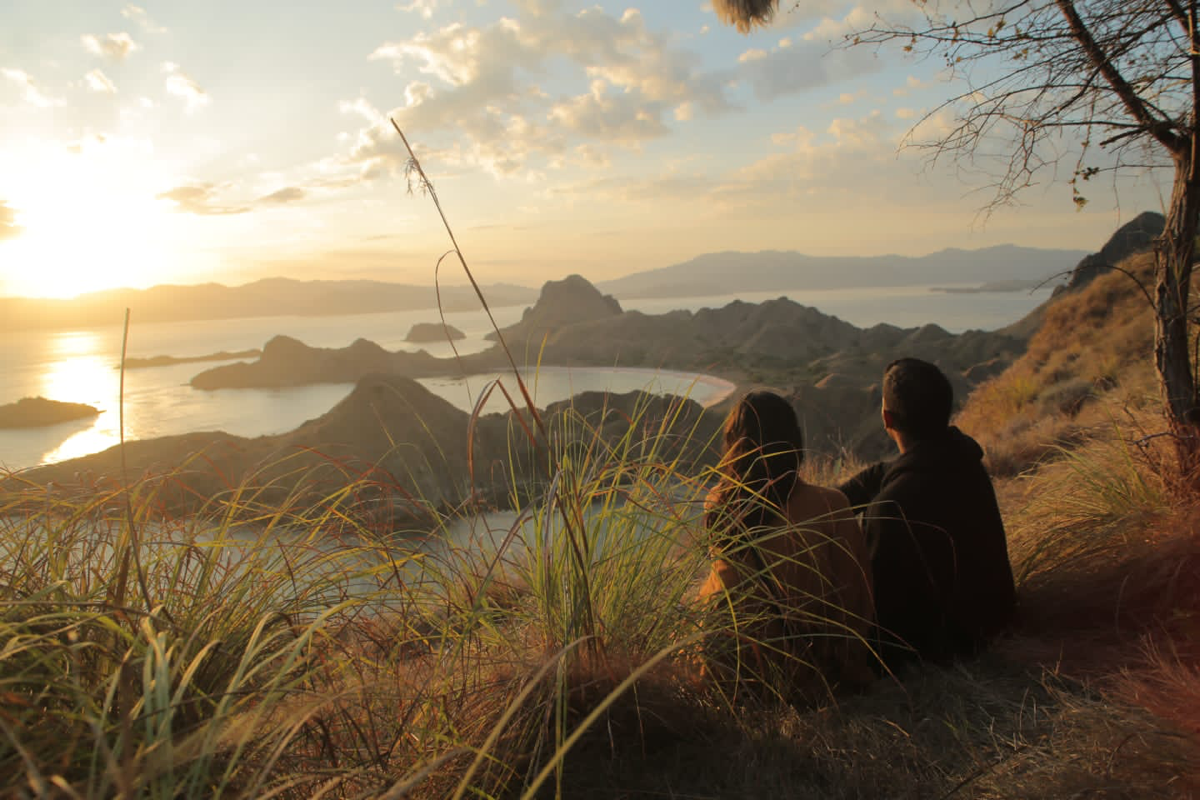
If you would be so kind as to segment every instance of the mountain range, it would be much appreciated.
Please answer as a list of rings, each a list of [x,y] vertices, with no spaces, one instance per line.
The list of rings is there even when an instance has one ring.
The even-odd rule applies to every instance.
[[[755,253],[726,252],[706,254],[678,264],[596,283],[597,288],[618,298],[701,296],[742,292],[833,289],[872,286],[908,286],[947,283],[981,283],[1005,280],[1047,280],[1061,275],[1064,279],[1086,252],[1073,250],[1055,250],[1002,245],[976,250],[946,249],[920,257],[889,255],[869,257],[811,256],[792,251],[763,251]]]
[[[675,265],[635,273],[595,284],[601,291],[622,300],[635,298],[707,296],[751,292],[998,282],[1008,280],[1043,280],[1066,274],[1085,255],[1084,251],[1043,249],[1004,245],[977,250],[947,249],[923,256],[828,257],[781,251],[709,253]],[[0,315],[6,329],[80,327],[116,324],[129,307],[140,322],[222,319],[269,316],[329,316],[436,308],[438,297],[432,286],[363,280],[301,281],[279,276],[233,287],[215,283],[192,285],[161,285],[145,289],[114,289],[67,299],[0,298]],[[481,289],[492,306],[529,305],[539,297],[539,289],[508,283],[491,283]],[[446,311],[478,309],[478,301],[470,286],[442,287],[441,304]]]

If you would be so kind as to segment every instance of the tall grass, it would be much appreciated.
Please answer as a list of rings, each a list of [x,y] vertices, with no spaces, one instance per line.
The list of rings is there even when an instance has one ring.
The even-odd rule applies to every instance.
[[[320,501],[263,506],[259,486],[244,484],[193,516],[172,518],[157,501],[162,478],[108,490],[46,488],[9,475],[0,504],[0,560],[3,570],[0,688],[7,698],[0,744],[0,792],[60,790],[86,796],[256,796],[269,791],[329,791],[377,793],[399,786],[434,796],[452,790],[491,793],[556,765],[602,713],[654,666],[671,661],[697,629],[688,594],[707,558],[694,537],[702,483],[682,466],[698,420],[683,416],[684,405],[645,402],[628,417],[606,408],[597,419],[569,410],[554,416],[545,443],[533,448],[522,429],[511,440],[512,513],[494,530],[473,506],[436,520],[434,533],[421,543],[378,537],[357,496],[379,492],[362,478]],[[142,534],[138,551],[150,610],[114,603],[131,518]],[[441,544],[471,527],[479,534]]]
[[[233,531],[196,520],[154,519],[151,495],[130,502],[144,531],[156,535],[139,549],[150,610],[113,603],[121,574],[127,522],[122,498],[112,493],[66,498],[26,487],[6,492],[0,502],[0,562],[3,566],[3,593],[0,597],[0,679],[6,699],[0,747],[0,774],[8,776],[3,792],[74,793],[84,796],[224,796],[261,788],[275,754],[286,749],[296,731],[280,723],[285,707],[298,714],[297,691],[304,683],[313,641],[344,609],[337,601],[345,576],[315,569],[321,558],[290,552],[265,536],[249,547],[234,547]],[[296,582],[296,575],[316,573],[319,579]]]

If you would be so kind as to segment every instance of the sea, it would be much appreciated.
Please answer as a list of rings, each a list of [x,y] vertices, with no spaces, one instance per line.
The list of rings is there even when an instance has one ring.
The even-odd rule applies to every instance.
[[[102,410],[97,417],[40,428],[0,431],[0,469],[17,470],[99,452],[118,443],[123,429],[126,441],[216,429],[244,437],[284,433],[328,411],[353,389],[352,383],[333,383],[281,389],[195,390],[188,383],[195,374],[224,362],[208,361],[126,370],[122,409],[119,366],[124,328],[119,324],[95,328],[5,331],[0,346],[0,405],[35,396],[61,401],[86,403]],[[924,285],[789,292],[762,292],[703,297],[622,300],[622,307],[650,314],[721,307],[734,300],[757,302],[784,296],[864,328],[883,322],[907,328],[934,323],[953,332],[996,329],[1016,321],[1049,297],[1050,290],[1010,292],[948,293]],[[195,356],[260,348],[275,335],[288,335],[314,347],[340,348],[364,337],[389,350],[425,350],[440,358],[454,355],[449,342],[412,344],[404,339],[412,324],[439,321],[436,309],[324,317],[279,316],[209,321],[138,323],[134,308],[127,349],[129,357]],[[620,368],[566,368],[545,364],[524,374],[540,407],[590,389],[623,392],[639,389],[686,395],[703,404],[714,404],[736,388],[717,377],[676,371]],[[500,373],[422,379],[423,385],[460,408],[470,411],[489,384],[499,379],[515,397],[513,376]],[[466,335],[453,345],[460,354],[478,352],[492,346],[484,337],[493,327],[483,310],[445,314],[445,321]],[[503,327],[520,320],[523,306],[492,308],[496,324]],[[507,410],[500,392],[493,391],[484,412]]]

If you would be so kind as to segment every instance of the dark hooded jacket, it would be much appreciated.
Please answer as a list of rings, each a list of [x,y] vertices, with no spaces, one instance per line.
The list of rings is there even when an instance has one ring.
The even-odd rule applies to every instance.
[[[986,641],[1009,625],[1015,612],[1015,590],[1005,534],[993,487],[981,461],[984,452],[977,443],[953,426],[942,434],[917,443],[891,462],[874,464],[839,487],[853,506],[864,507],[863,527],[870,547],[880,644],[885,661],[895,664],[913,651],[924,659],[941,662],[977,652]]]

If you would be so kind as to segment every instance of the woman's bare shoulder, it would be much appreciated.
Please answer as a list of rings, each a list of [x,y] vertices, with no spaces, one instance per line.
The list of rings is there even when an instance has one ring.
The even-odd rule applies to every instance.
[[[850,506],[849,500],[844,493],[837,489],[832,487],[816,487],[821,491],[827,502],[830,506],[831,510],[837,510],[848,509]]]
[[[844,494],[836,489],[812,484],[803,484],[796,487],[789,499],[789,507],[794,519],[798,517],[805,519],[810,519],[821,516],[835,514],[849,508],[849,503]]]

